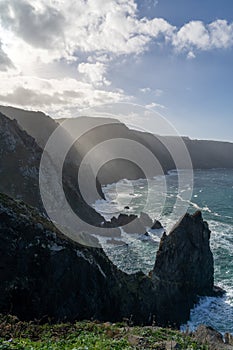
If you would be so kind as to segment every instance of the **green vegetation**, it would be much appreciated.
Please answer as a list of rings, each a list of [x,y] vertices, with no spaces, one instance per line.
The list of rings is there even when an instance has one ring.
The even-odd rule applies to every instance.
[[[30,322],[21,322],[16,317],[10,316],[0,316],[0,349],[35,350],[43,350],[47,349],[52,350],[62,349],[73,350],[124,350],[151,349],[156,350],[171,349],[178,348],[176,349],[203,350],[208,350],[208,346],[198,345],[191,336],[188,336],[172,329],[155,327],[130,327],[123,323],[118,324],[102,323],[85,321],[72,324],[58,324],[54,325],[44,324],[42,325]]]

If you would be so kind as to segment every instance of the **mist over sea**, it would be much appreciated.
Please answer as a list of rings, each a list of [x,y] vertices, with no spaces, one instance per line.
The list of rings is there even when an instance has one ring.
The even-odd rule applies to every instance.
[[[202,298],[199,304],[191,312],[191,317],[188,323],[189,328],[193,329],[200,324],[205,324],[213,327],[222,332],[233,332],[233,211],[233,170],[225,169],[213,169],[211,170],[198,170],[194,171],[194,188],[188,211],[192,213],[199,209],[202,210],[203,218],[208,222],[211,232],[211,248],[214,254],[215,270],[215,284],[220,286],[226,290],[226,295],[222,298]],[[131,235],[121,232],[127,245],[112,246],[103,244],[104,249],[112,261],[120,268],[124,271],[130,273],[141,270],[147,274],[153,267],[162,231],[154,230],[156,231],[149,231],[149,237],[142,235]],[[143,179],[135,181],[122,180],[116,184],[108,185],[103,188],[107,201],[102,200],[95,203],[95,208],[108,219],[112,217],[114,212],[119,214],[119,211],[128,214],[139,214],[144,208],[147,196],[147,181]],[[165,206],[162,217],[158,218],[157,216],[161,209],[159,191],[160,181],[165,180],[160,177],[154,179],[154,185],[151,187],[154,192],[154,200],[150,202],[146,212],[154,219],[159,219],[165,228],[171,223],[169,214],[174,205],[177,194],[177,189],[178,179],[177,172],[173,171],[166,176],[167,190]],[[125,209],[126,204],[130,209]],[[184,324],[184,329],[188,326]]]

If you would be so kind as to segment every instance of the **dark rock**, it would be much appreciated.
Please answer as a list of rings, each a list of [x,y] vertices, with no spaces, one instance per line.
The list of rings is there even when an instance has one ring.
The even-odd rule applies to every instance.
[[[156,219],[151,227],[151,229],[162,229],[163,227],[161,223],[157,220]]]
[[[214,269],[213,256],[209,246],[210,232],[208,225],[202,218],[201,212],[197,212],[193,215],[186,214],[169,235],[164,234],[161,240],[154,267],[152,274],[152,278],[155,282],[157,287],[157,293],[159,296],[156,301],[157,309],[157,321],[163,323],[169,318],[173,324],[180,324],[180,321],[186,321],[189,317],[190,309],[198,299],[196,297],[206,295],[210,296],[214,295]]]
[[[77,117],[72,120],[74,127],[81,128],[85,125],[89,131],[78,140],[74,148],[81,151],[76,154],[77,161],[80,165],[83,151],[87,152],[96,145],[106,140],[118,138],[124,138],[128,140],[133,140],[143,145],[153,153],[161,165],[163,174],[176,167],[168,149],[173,149],[177,153],[179,149],[179,138],[172,136],[161,136],[130,129],[117,120],[106,118]],[[191,157],[192,163],[194,169],[233,168],[233,144],[228,142],[221,142],[205,140],[192,140],[187,137],[183,137],[183,141],[187,148]],[[10,107],[0,106],[0,111],[9,118],[17,120],[19,125],[30,135],[35,139],[39,146],[44,147],[49,137],[56,128],[58,123],[65,121],[60,119],[56,121],[43,113],[39,112],[29,111]],[[116,182],[122,178],[135,179],[146,177],[143,171],[132,162],[122,159],[114,159],[114,156],[112,161],[106,163],[100,170],[98,176],[101,184],[107,184]],[[161,174],[161,169],[157,168],[157,174],[152,175]],[[111,152],[107,148],[106,152]],[[109,125],[102,125],[107,123]]]
[[[125,206],[124,209],[128,209],[127,210],[131,208],[129,206]]]
[[[117,218],[113,217],[110,222],[106,222],[105,227],[113,228],[114,227],[122,227],[126,233],[135,234],[144,234],[146,233],[148,228],[150,228],[156,224],[158,228],[162,228],[162,226],[160,222],[155,220],[154,224],[150,217],[145,213],[141,212],[140,216],[139,217],[133,214],[129,215],[125,214],[120,214]]]
[[[0,192],[8,195],[16,199],[22,200],[26,203],[35,207],[46,214],[43,205],[40,194],[39,183],[39,172],[40,162],[43,151],[31,136],[26,133],[18,124],[15,120],[11,120],[0,113]],[[63,184],[64,191],[71,207],[82,220],[98,227],[104,219],[90,206],[82,198],[77,182],[77,169],[74,164],[69,163],[64,169]],[[52,209],[60,207],[60,213],[63,214],[63,204],[60,199],[60,193],[51,193],[49,181],[60,182],[56,177],[58,173],[54,164],[54,176],[48,180],[48,198],[50,198]],[[49,163],[53,166],[53,160],[48,157]]]
[[[28,206],[22,202],[17,202],[4,195],[0,195],[0,312],[13,314],[24,320],[41,319],[45,321],[49,318],[55,321],[91,319],[92,318],[104,321],[121,321],[123,317],[129,317],[132,313],[134,323],[147,323],[149,319],[153,290],[152,281],[142,273],[128,275],[117,269],[106,256],[102,249],[84,247],[62,235],[39,211]]]
[[[108,240],[107,239],[106,243],[109,244],[117,246],[124,246],[128,245],[127,243],[121,240],[117,240],[113,238]]]
[[[195,340],[204,345],[208,344],[208,349],[213,350],[232,350],[233,348],[230,344],[224,343],[222,334],[217,331],[211,327],[203,325],[200,325],[194,333],[193,336]]]
[[[224,334],[224,340],[225,344],[229,344],[229,345],[233,346],[233,335],[227,332],[227,333]]]
[[[95,318],[102,321],[116,322],[126,318],[135,324],[150,324],[155,321],[161,325],[173,324],[177,326],[188,320],[190,309],[197,300],[198,295],[213,295],[213,266],[212,255],[209,249],[209,232],[207,224],[203,221],[199,213],[193,216],[186,215],[169,236],[163,236],[151,277],[146,276],[141,272],[129,275],[119,270],[107,257],[102,248],[87,248],[69,239],[60,233],[47,218],[37,210],[21,202],[11,199],[5,195],[0,195],[0,312],[13,314],[24,320],[38,319],[60,321],[69,321]],[[78,230],[77,234],[86,235]],[[94,239],[90,234],[89,239]]]

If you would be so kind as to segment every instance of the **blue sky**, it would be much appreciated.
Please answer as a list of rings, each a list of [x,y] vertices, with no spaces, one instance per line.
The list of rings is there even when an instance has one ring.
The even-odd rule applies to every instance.
[[[143,1],[125,0],[79,0],[75,1],[51,0],[0,0],[0,103],[24,108],[42,110],[54,117],[71,117],[85,114],[86,109],[105,103],[111,104],[124,102],[145,106],[164,115],[182,135],[198,138],[233,141],[233,97],[233,2],[229,0],[218,1],[182,0],[147,0]],[[134,117],[134,112],[124,116],[134,125],[140,118],[140,124],[150,130],[150,123],[143,114]]]

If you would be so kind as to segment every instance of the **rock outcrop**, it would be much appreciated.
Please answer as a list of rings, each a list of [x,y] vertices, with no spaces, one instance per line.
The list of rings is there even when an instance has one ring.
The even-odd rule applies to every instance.
[[[15,201],[4,195],[0,195],[0,312],[15,314],[24,320],[37,319],[50,319],[55,321],[83,319],[120,320],[133,314],[135,322],[147,323],[150,312],[150,301],[153,290],[151,280],[141,273],[130,276],[117,269],[109,260],[102,249],[86,248],[70,240],[57,231],[53,225],[39,211],[28,206],[22,202]]]
[[[111,228],[122,227],[126,233],[133,234],[146,234],[148,229],[163,229],[163,227],[161,223],[157,220],[152,221],[152,219],[146,214],[147,213],[141,212],[139,216],[132,214],[128,215],[124,214],[120,214],[117,218],[115,217],[112,218],[111,221],[105,222],[103,226],[107,228]]]
[[[203,220],[200,210],[193,215],[186,214],[178,224],[177,224],[169,235],[164,234],[161,240],[154,267],[151,275],[156,284],[157,292],[159,296],[157,299],[158,321],[162,323],[169,317],[171,323],[178,323],[182,320],[185,321],[189,316],[189,310],[197,300],[198,296],[209,295],[207,296],[216,295],[214,287],[214,267],[213,256],[209,246],[210,235],[210,231],[207,223]]]
[[[39,172],[40,162],[43,151],[33,138],[24,131],[18,124],[16,120],[11,120],[0,112],[0,192],[8,195],[16,199],[22,200],[28,204],[39,209],[40,211],[44,212],[44,208],[41,199],[39,185]],[[69,202],[73,210],[85,221],[98,226],[104,219],[91,207],[83,200],[77,182],[77,168],[72,163],[67,163],[63,173],[63,188]],[[51,206],[58,204],[62,207],[60,200],[60,193],[51,193]],[[54,176],[48,180],[58,182],[56,168],[54,165]],[[54,160],[49,159],[52,165]]]
[[[125,317],[130,318],[136,324],[151,324],[154,319],[160,324],[166,325],[171,323],[177,326],[188,319],[190,309],[197,300],[198,294],[213,294],[213,259],[208,247],[209,235],[209,230],[199,214],[193,216],[186,216],[171,234],[163,237],[151,277],[145,275],[141,272],[129,275],[119,270],[107,257],[101,248],[88,248],[70,240],[59,232],[47,218],[36,209],[28,206],[22,202],[16,201],[5,195],[0,195],[0,312],[16,314],[19,318],[26,320],[35,319],[50,319],[55,321],[68,320],[97,319],[101,320],[120,321]]]
[[[197,329],[193,334],[193,338],[198,341],[198,343],[205,345],[208,344],[208,349],[211,350],[232,350],[233,348],[233,337],[230,333],[226,333],[223,338],[222,334],[217,331],[211,327],[203,325],[200,325]]]

